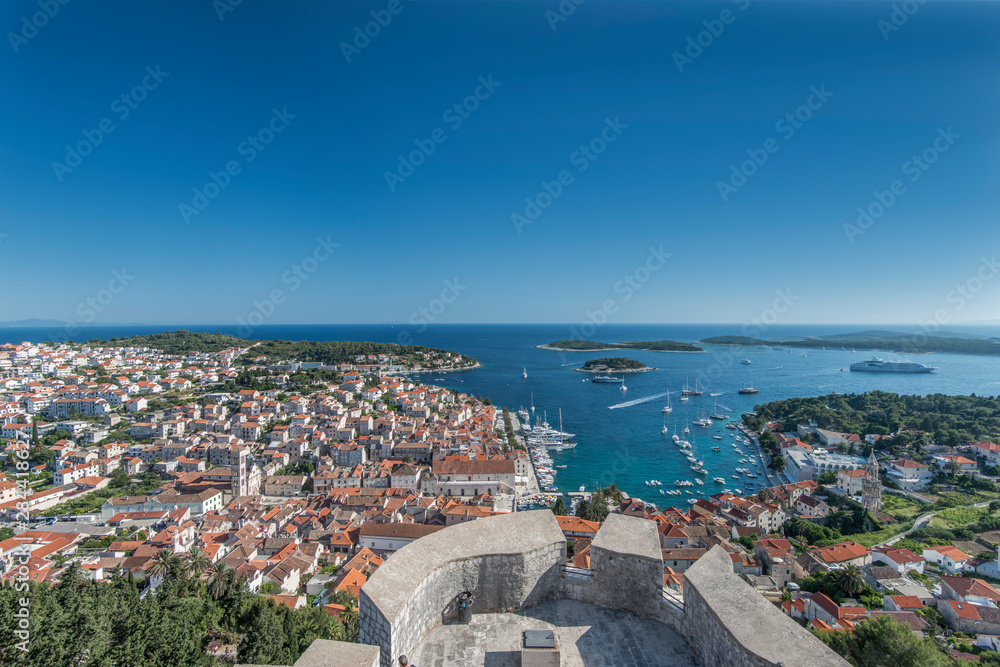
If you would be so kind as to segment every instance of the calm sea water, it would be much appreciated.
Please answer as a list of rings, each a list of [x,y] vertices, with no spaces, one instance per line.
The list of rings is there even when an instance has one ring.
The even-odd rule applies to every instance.
[[[614,483],[630,494],[665,506],[671,499],[645,485],[645,480],[661,479],[664,490],[673,488],[675,479],[694,479],[687,460],[661,431],[664,421],[662,411],[669,390],[674,411],[665,420],[670,432],[690,427],[689,439],[710,473],[703,487],[691,487],[695,495],[676,497],[675,504],[696,495],[709,495],[723,488],[710,479],[722,475],[731,489],[740,483],[730,477],[734,468],[743,467],[730,444],[732,432],[717,421],[710,430],[694,426],[691,421],[720,409],[736,417],[761,403],[789,397],[882,390],[908,394],[1000,394],[1000,358],[945,354],[920,355],[912,359],[939,368],[934,374],[873,374],[844,372],[850,363],[878,353],[819,349],[783,351],[710,347],[708,353],[664,353],[627,350],[621,353],[658,370],[626,376],[627,392],[614,385],[591,384],[590,376],[572,370],[588,359],[614,355],[609,352],[560,352],[535,349],[537,345],[569,337],[567,325],[435,325],[422,330],[398,325],[275,325],[257,327],[253,338],[297,340],[368,340],[380,342],[407,342],[463,352],[480,360],[484,367],[463,373],[422,375],[419,379],[486,397],[514,411],[531,403],[557,428],[560,407],[565,429],[578,435],[576,449],[552,454],[558,469],[556,484],[563,491]],[[668,339],[686,342],[740,331],[735,325],[609,325],[600,328],[592,339],[607,342]],[[76,339],[119,337],[181,328],[237,334],[234,326],[172,326],[86,327]],[[768,337],[833,334],[876,328],[869,326],[774,326],[767,333]],[[63,332],[58,329],[2,328],[0,342],[53,340]],[[694,383],[697,377],[706,388],[702,396],[678,402],[684,382]],[[738,389],[752,385],[760,391],[755,395],[738,395]],[[981,329],[974,332],[994,336],[997,330]],[[878,355],[895,360],[899,355],[885,353]],[[741,358],[751,359],[752,365],[739,364]],[[723,448],[718,454],[710,450],[716,444]]]

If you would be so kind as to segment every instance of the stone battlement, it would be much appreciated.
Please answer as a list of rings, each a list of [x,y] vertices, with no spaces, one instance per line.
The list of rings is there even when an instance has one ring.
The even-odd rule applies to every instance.
[[[847,667],[848,663],[771,604],[735,574],[728,554],[717,545],[685,572],[684,600],[663,593],[661,552],[654,522],[615,514],[609,515],[590,545],[591,570],[566,569],[566,541],[553,514],[548,509],[495,516],[447,528],[409,544],[389,558],[362,588],[359,602],[361,643],[376,652],[381,667],[395,667],[398,655],[419,653],[422,667],[433,649],[436,664],[476,667],[505,653],[512,661],[517,649],[517,627],[546,627],[564,633],[564,667],[591,664],[617,654],[622,665],[667,665],[700,663],[733,667]],[[642,647],[621,645],[614,632],[598,643],[571,634],[581,628],[556,622],[567,609],[578,619],[597,619],[591,637],[604,637],[607,623],[623,623],[622,629],[649,624],[656,646],[674,646],[678,651],[661,650],[636,661]],[[465,590],[474,594],[472,627],[447,625],[458,615],[457,596]],[[322,654],[311,649],[310,667],[356,664],[339,662],[335,646],[323,650],[327,662],[314,662]],[[502,637],[503,646],[493,646],[492,657],[483,661],[483,650],[470,637]],[[461,661],[444,654],[462,655]]]

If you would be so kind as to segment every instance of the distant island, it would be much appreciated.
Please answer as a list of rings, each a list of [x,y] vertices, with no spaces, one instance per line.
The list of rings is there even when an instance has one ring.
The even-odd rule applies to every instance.
[[[709,337],[695,342],[706,345],[763,346],[773,346],[803,348],[825,348],[851,350],[882,350],[895,353],[914,354],[923,354],[935,352],[982,355],[1000,355],[1000,338],[977,338],[954,335],[927,334],[923,333],[903,334],[896,332],[874,330],[853,333],[779,340],[766,340],[745,336],[733,335]]]
[[[319,341],[247,340],[224,334],[179,330],[175,331],[105,340],[92,339],[77,346],[98,347],[144,347],[160,350],[167,354],[216,353],[226,350],[235,350],[235,364],[245,366],[286,364],[292,362],[317,363],[330,366],[346,364],[380,364],[393,371],[412,370],[469,370],[480,366],[476,359],[459,353],[424,346],[354,341]]]
[[[670,352],[704,352],[704,350],[692,344],[688,343],[665,340],[657,341],[638,341],[614,343],[605,343],[586,340],[561,340],[548,344],[535,346],[539,349],[562,351],[599,351],[623,349]]]
[[[582,367],[574,368],[573,371],[588,373],[636,373],[655,370],[655,368],[648,367],[643,363],[639,361],[623,357],[608,358],[594,359],[586,361]]]

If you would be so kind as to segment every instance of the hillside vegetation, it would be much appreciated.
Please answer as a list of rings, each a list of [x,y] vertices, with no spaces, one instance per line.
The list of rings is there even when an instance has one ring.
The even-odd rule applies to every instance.
[[[937,443],[954,446],[963,441],[996,440],[1000,434],[1000,398],[936,394],[917,396],[877,391],[871,393],[843,395],[827,395],[811,398],[793,398],[764,404],[756,408],[757,417],[746,417],[755,430],[760,430],[767,421],[783,422],[786,430],[794,429],[796,424],[804,424],[813,421],[821,428],[860,434],[876,434],[887,435],[902,430],[917,430],[927,432]]]
[[[809,337],[786,340],[765,340],[744,336],[732,335],[709,337],[697,342],[704,344],[756,346],[769,345],[802,348],[831,348],[861,350],[882,350],[895,353],[916,354],[936,352],[987,355],[1000,355],[1000,340],[928,335],[919,333],[907,334],[879,331],[869,331],[850,334],[841,334],[819,337]]]
[[[585,340],[560,340],[544,346],[550,348],[575,351],[586,351],[616,349],[614,348],[656,351],[702,352],[702,349],[689,343],[666,340],[656,341],[637,341],[613,343],[608,343]]]
[[[257,356],[266,356],[269,363],[285,361],[318,362],[331,365],[354,362],[358,355],[394,355],[411,362],[423,361],[423,354],[430,354],[432,359],[444,357],[448,351],[423,346],[388,343],[349,341],[329,341],[247,340],[220,333],[205,333],[180,330],[169,332],[105,340],[93,339],[85,344],[92,347],[148,347],[161,350],[168,354],[182,355],[192,351],[209,353],[237,347],[244,348],[254,347],[252,351],[239,359],[238,363],[251,364]],[[472,366],[477,362],[464,354],[453,361],[455,366]]]

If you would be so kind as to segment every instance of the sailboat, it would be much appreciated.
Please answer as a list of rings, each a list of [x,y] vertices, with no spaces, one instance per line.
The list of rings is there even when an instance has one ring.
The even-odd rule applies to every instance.
[[[522,375],[522,378],[525,379],[527,378],[526,367],[524,367]]]
[[[685,381],[685,385],[682,391],[682,396],[699,396],[703,394],[703,389],[700,385],[700,381],[697,377],[696,380],[695,386],[693,389],[688,386],[687,380]]]
[[[533,392],[531,392],[531,402],[530,409],[533,414],[535,411],[535,407],[533,403]]]
[[[661,432],[661,433],[665,435],[668,433],[668,429],[666,425],[666,416],[664,413],[663,422],[663,426]]]
[[[664,413],[668,413],[672,412],[672,407],[670,403],[670,394],[668,390],[667,395],[667,405],[662,408],[662,412]]]

